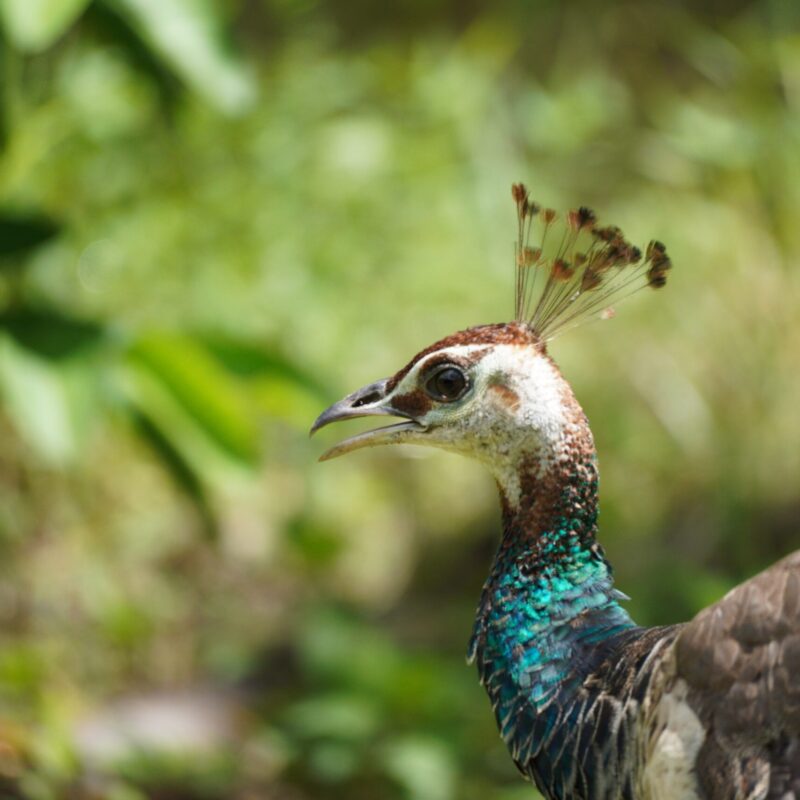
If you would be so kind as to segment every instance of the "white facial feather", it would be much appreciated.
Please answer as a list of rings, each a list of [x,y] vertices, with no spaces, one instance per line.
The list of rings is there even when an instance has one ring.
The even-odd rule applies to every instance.
[[[487,466],[501,486],[508,501],[514,507],[520,498],[519,465],[526,457],[535,456],[542,472],[547,469],[561,456],[570,424],[564,398],[571,391],[551,360],[531,346],[513,344],[453,346],[431,353],[417,363],[393,390],[392,396],[399,396],[422,389],[427,369],[431,363],[441,363],[446,356],[456,365],[465,365],[471,384],[466,396],[455,402],[433,402],[432,408],[418,419],[426,426],[425,440],[428,444],[475,458]]]

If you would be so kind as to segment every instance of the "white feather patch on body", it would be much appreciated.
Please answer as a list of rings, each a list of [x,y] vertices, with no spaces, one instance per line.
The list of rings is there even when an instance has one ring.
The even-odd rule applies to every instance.
[[[677,679],[669,691],[661,697],[656,713],[656,734],[644,768],[643,778],[644,800],[699,800],[701,796],[694,772],[694,767],[698,753],[705,739],[705,728],[687,701],[688,687],[685,681]]]

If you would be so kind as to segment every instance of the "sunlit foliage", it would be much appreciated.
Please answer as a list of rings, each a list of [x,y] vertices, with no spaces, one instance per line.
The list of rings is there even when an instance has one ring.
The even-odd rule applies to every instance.
[[[601,535],[635,617],[646,623],[680,620],[797,544],[800,507],[800,13],[787,3],[589,2],[542,2],[369,4],[352,0],[1,0],[0,191],[0,788],[4,797],[48,798],[318,798],[440,800],[533,797],[508,760],[473,672],[462,663],[475,605],[499,526],[493,485],[478,467],[442,454],[372,452],[328,465],[314,464],[324,445],[305,436],[317,411],[348,391],[397,370],[416,350],[459,327],[513,318],[515,216],[507,191],[523,179],[537,199],[555,208],[591,207],[636,241],[664,240],[674,265],[667,288],[627,300],[616,319],[563,335],[551,347],[594,423],[603,475]]]

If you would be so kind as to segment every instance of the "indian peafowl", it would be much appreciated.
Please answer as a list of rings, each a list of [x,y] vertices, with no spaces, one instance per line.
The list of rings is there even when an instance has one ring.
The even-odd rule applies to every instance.
[[[475,458],[491,470],[499,488],[503,528],[501,544],[481,595],[468,654],[490,698],[500,732],[519,770],[550,799],[745,800],[800,800],[800,550],[740,586],[686,624],[649,628],[637,626],[620,603],[627,598],[614,587],[611,568],[597,540],[598,470],[591,428],[571,389],[546,351],[548,339],[593,315],[611,316],[610,303],[639,288],[664,286],[671,264],[663,244],[652,241],[644,253],[629,243],[618,228],[599,226],[591,209],[577,208],[560,221],[555,211],[538,206],[521,183],[512,188],[518,220],[515,321],[471,328],[448,336],[423,350],[391,377],[363,387],[321,413],[311,432],[335,421],[369,415],[391,415],[404,421],[351,437],[322,455],[324,461],[363,447],[395,443],[431,445]]]

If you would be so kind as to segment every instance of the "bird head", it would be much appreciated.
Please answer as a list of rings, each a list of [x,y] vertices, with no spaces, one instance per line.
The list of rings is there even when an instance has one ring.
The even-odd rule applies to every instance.
[[[389,415],[403,420],[347,438],[321,456],[325,461],[365,447],[402,443],[432,446],[472,457],[488,466],[502,486],[509,484],[508,474],[516,474],[519,462],[534,455],[543,461],[553,458],[582,416],[570,388],[546,352],[544,343],[529,326],[515,322],[480,326],[456,333],[424,349],[394,375],[357,390],[325,410],[313,425],[312,432],[334,422],[357,417]]]
[[[324,461],[368,446],[403,443],[433,446],[473,457],[489,467],[511,503],[520,492],[521,463],[533,464],[539,478],[556,464],[594,453],[591,432],[571,389],[547,353],[546,342],[561,331],[597,314],[606,318],[613,315],[608,303],[643,286],[663,287],[670,264],[663,245],[652,241],[644,253],[627,242],[618,228],[597,226],[593,212],[583,207],[566,215],[562,233],[552,233],[559,215],[532,202],[525,187],[516,183],[511,192],[517,207],[518,233],[516,248],[516,319],[512,322],[479,326],[455,333],[422,350],[394,375],[367,385],[326,409],[314,423],[311,433],[336,421],[366,416],[394,416],[402,421],[352,436],[324,453]],[[535,247],[530,242],[535,226],[541,234]],[[558,244],[551,252],[546,249],[547,240]]]

